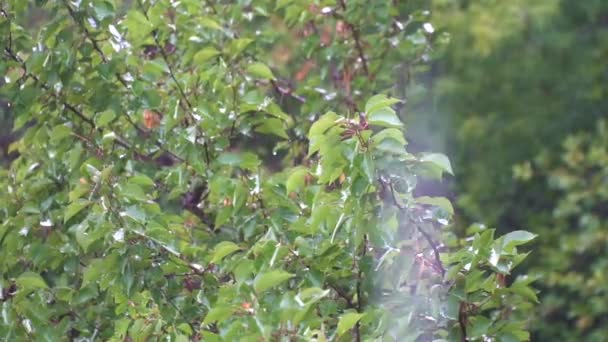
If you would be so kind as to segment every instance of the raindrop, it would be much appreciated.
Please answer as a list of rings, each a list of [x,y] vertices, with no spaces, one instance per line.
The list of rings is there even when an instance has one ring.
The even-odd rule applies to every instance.
[[[125,233],[123,228],[121,228],[112,235],[115,240],[119,242],[123,242],[124,241],[124,237]]]
[[[88,23],[94,28],[97,29],[97,24],[95,20],[93,20],[95,19],[90,17],[88,18],[87,19]]]
[[[129,82],[133,82],[134,80],[133,76],[129,73],[127,72],[123,77],[125,81]]]
[[[326,94],[323,98],[327,101],[330,101],[336,98],[337,94],[337,93],[334,92]]]
[[[423,24],[423,27],[426,32],[430,34],[434,33],[434,28],[431,23],[427,23],[429,22]]]

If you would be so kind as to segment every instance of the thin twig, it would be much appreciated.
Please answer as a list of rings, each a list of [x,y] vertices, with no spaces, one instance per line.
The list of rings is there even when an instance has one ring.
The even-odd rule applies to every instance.
[[[445,276],[446,271],[440,258],[440,254],[437,245],[429,234],[423,230],[420,226],[416,224],[417,229],[425,238],[432,249],[434,253],[434,255],[436,266],[439,269],[442,276]],[[390,180],[386,180],[379,178],[380,182],[384,189],[388,185],[391,194],[392,200],[394,205],[401,210],[405,210],[407,208],[400,204],[397,199],[393,184]]]
[[[353,38],[358,55],[361,60],[364,73],[370,79],[372,79],[372,76],[369,71],[366,58],[364,53],[363,44],[361,43],[361,39],[359,29],[353,24],[347,20],[345,16],[340,16],[334,12],[334,15],[339,17],[345,24],[353,34]],[[345,0],[339,0],[339,3],[345,13],[347,9]]]
[[[434,253],[434,254],[436,265],[439,269],[441,273],[442,277],[445,276],[446,271],[441,260],[440,259],[440,255],[436,244],[432,239],[430,235],[426,232],[418,225],[416,225],[417,230],[423,235],[431,247]]]

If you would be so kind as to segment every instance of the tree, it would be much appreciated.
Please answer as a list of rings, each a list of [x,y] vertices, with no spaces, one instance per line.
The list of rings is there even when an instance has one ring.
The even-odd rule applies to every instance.
[[[397,340],[476,339],[527,340],[526,314],[537,297],[527,277],[506,278],[525,257],[517,248],[535,236],[520,230],[495,239],[493,229],[471,226],[469,238],[458,238],[445,227],[454,210],[446,198],[412,196],[418,178],[438,178],[453,171],[447,158],[440,154],[407,152],[400,110],[403,101],[391,97],[395,72],[408,72],[425,61],[436,37],[421,4],[364,3],[357,1],[312,4],[298,1],[255,1],[247,4],[212,1],[36,1],[50,19],[31,33],[21,26],[32,4],[15,0],[3,4],[1,25],[3,53],[1,68],[7,75],[1,94],[8,99],[17,129],[28,127],[11,149],[20,154],[1,174],[2,194],[0,212],[0,282],[3,316],[0,333],[8,339],[39,339],[54,340],[83,338],[114,341],[175,340]]]

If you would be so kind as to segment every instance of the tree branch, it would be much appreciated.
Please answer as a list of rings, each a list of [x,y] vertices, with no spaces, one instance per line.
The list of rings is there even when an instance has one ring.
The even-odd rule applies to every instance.
[[[363,43],[362,45],[359,29],[354,25],[346,19],[345,15],[341,16],[334,12],[334,15],[342,20],[352,33],[353,34],[353,38],[358,55],[361,60],[364,73],[370,80],[373,78],[370,72],[367,64],[367,60],[364,54]],[[345,0],[339,0],[339,3],[343,11],[346,12],[347,8]]]

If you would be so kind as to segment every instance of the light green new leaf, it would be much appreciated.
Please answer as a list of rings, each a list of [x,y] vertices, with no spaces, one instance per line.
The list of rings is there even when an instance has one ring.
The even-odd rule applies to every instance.
[[[340,317],[337,329],[338,336],[341,336],[348,331],[353,328],[356,323],[365,315],[362,313],[349,312],[349,313],[344,314]]]
[[[276,286],[295,276],[290,273],[280,270],[274,270],[258,275],[254,281],[254,288],[257,293],[259,293]]]

